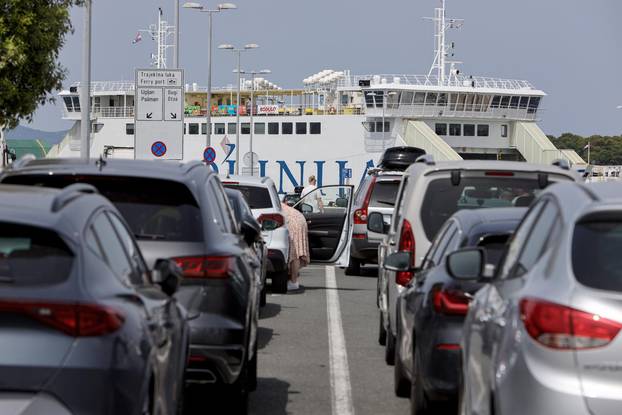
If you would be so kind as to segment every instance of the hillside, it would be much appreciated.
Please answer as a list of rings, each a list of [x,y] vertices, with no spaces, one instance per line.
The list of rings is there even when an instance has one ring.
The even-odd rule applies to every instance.
[[[19,126],[12,130],[5,132],[6,139],[17,140],[35,140],[37,139],[42,140],[51,145],[57,144],[62,140],[66,133],[66,131],[62,131],[52,132],[39,130],[23,126]]]

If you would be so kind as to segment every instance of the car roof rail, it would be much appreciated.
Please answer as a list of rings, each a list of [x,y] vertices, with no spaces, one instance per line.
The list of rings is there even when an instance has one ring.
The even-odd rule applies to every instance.
[[[183,170],[183,171],[186,175],[188,173],[193,169],[200,166],[205,166],[205,162],[197,160],[194,160],[189,162],[182,164]]]
[[[415,161],[415,163],[424,163],[427,165],[431,166],[436,165],[434,158],[431,154],[426,154],[419,156]]]
[[[571,168],[569,161],[565,159],[555,159],[552,163],[553,166],[556,166],[564,170],[570,170],[570,166]]]
[[[19,158],[19,159],[11,164],[12,168],[18,169],[21,168],[25,167],[30,161],[36,160],[36,156],[32,153],[28,153]]]
[[[76,199],[81,196],[88,194],[99,194],[98,190],[93,186],[89,184],[83,183],[75,183],[64,188],[56,195],[52,203],[51,210],[55,213],[59,211]]]

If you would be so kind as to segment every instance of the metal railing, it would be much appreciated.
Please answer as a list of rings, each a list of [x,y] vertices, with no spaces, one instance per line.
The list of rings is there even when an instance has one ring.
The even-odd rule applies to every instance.
[[[333,107],[319,108],[313,108],[309,107],[303,108],[280,108],[276,113],[263,114],[255,113],[252,115],[256,117],[273,116],[291,116],[314,115],[365,115],[367,110],[362,106],[350,106],[337,108]],[[200,108],[202,109],[184,113],[186,118],[193,117],[205,117],[207,112],[206,108]],[[229,116],[234,117],[236,116],[235,112],[228,112],[212,111],[211,115],[216,117],[221,116],[225,117]],[[246,110],[243,110],[239,112],[241,116],[249,116],[250,112]]]
[[[96,81],[91,83],[91,93],[96,92],[133,92],[135,88],[135,83],[131,81]],[[71,85],[71,87],[79,88],[81,84],[80,82],[76,82]]]
[[[94,106],[92,110],[92,116],[99,118],[123,118],[134,117],[134,107],[100,107]]]
[[[442,84],[438,77],[434,75],[381,74],[379,75],[359,75],[347,77],[338,82],[337,86],[341,88],[350,88],[359,86],[359,81],[370,81],[372,86],[387,85],[391,84],[393,86],[397,84],[412,86],[426,86],[459,87],[482,88],[508,90],[514,91],[519,90],[535,90],[532,84],[525,80],[515,80],[485,77],[468,76],[460,75],[448,77]]]
[[[538,119],[538,112],[542,111],[541,109],[535,110],[528,108],[495,108],[482,104],[449,104],[446,106],[418,104],[412,104],[408,105],[399,105],[399,107],[391,106],[387,105],[384,110],[384,117],[400,117],[407,118],[411,117],[424,118],[437,118],[441,117],[454,118],[482,118],[505,119],[534,121]],[[368,107],[365,112],[368,116],[381,117],[384,109],[376,107]]]

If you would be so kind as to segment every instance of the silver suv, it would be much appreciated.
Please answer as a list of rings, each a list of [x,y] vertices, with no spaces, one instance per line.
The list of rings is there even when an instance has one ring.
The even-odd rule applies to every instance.
[[[589,185],[558,184],[543,192],[526,215],[513,237],[496,275],[478,272],[485,258],[479,249],[460,250],[448,257],[449,270],[456,279],[488,282],[476,295],[470,306],[466,321],[463,342],[463,373],[462,414],[547,414],[592,415],[619,414],[622,406],[622,385],[620,381],[622,346],[622,274],[622,189],[618,183],[602,183]]]
[[[262,226],[262,236],[268,248],[268,277],[272,282],[272,292],[283,293],[287,292],[289,248],[289,233],[287,229],[276,187],[272,179],[239,175],[241,176],[230,176],[223,180],[223,186],[242,192],[254,216]]]
[[[381,319],[380,338],[386,335],[386,362],[393,365],[394,359],[396,316],[396,301],[410,281],[430,247],[432,240],[448,218],[460,209],[470,209],[500,207],[528,207],[538,194],[551,183],[566,181],[575,182],[581,178],[564,163],[549,166],[530,164],[522,162],[486,161],[435,162],[430,155],[419,157],[418,162],[409,168],[403,178],[404,183],[397,198],[401,203],[394,218],[395,223],[392,243],[387,249],[388,253],[399,251],[406,251],[411,253],[413,272],[384,272],[379,275],[384,279],[379,283]]]

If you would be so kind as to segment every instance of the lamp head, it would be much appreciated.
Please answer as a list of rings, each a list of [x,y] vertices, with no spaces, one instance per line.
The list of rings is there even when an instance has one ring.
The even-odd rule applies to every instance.
[[[259,47],[259,45],[252,43],[254,44],[248,44],[244,46],[244,49],[255,49]]]
[[[229,44],[222,44],[218,46],[218,49],[228,50],[232,50],[236,48],[233,45]]]
[[[218,9],[221,10],[228,10],[237,9],[237,7],[235,4],[231,3],[223,3],[218,5]]]
[[[203,8],[204,7],[200,4],[195,2],[185,2],[182,7],[184,8],[191,9],[202,10]]]

